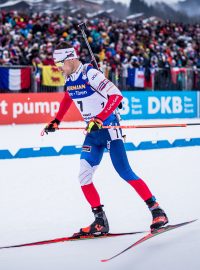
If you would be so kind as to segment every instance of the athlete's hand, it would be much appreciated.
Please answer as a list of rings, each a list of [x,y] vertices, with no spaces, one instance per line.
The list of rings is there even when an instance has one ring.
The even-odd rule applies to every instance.
[[[102,128],[103,124],[103,123],[100,119],[96,118],[94,118],[90,120],[86,128],[87,133],[89,133],[93,131],[96,131]]]
[[[44,129],[44,131],[47,135],[48,133],[49,132],[55,132],[56,129],[58,129],[58,124],[59,126],[60,122],[59,120],[55,118],[54,120],[53,120],[49,123],[47,125]]]

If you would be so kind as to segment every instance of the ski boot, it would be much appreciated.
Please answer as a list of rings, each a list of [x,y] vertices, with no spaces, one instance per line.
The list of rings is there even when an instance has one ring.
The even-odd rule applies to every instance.
[[[103,212],[103,208],[102,210],[103,205],[100,205],[100,206],[92,208],[92,212],[93,212],[95,217],[95,221],[90,225],[88,227],[82,228],[81,227],[80,231],[76,236],[92,235],[97,236],[108,233],[109,231],[109,226],[107,218],[104,211]]]
[[[162,227],[166,224],[168,223],[168,219],[166,213],[161,209],[159,205],[156,201],[154,195],[153,197],[147,200],[146,202],[148,206],[150,211],[151,211],[152,215],[153,218],[152,223],[150,226],[151,232],[158,229]]]

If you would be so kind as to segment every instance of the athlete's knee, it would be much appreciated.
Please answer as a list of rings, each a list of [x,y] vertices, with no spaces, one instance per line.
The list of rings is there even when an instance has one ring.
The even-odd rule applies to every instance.
[[[115,169],[121,178],[122,178],[127,181],[131,180],[135,180],[139,178],[133,171],[130,165],[129,164],[127,159],[123,160],[120,161],[122,162],[118,162],[113,164]]]
[[[130,167],[128,168],[127,168],[123,170],[119,170],[118,173],[122,179],[124,179],[126,181],[134,180],[138,180],[139,178],[133,171]]]
[[[92,183],[92,181],[93,175],[97,167],[98,166],[94,166],[90,165],[90,163],[84,159],[81,159],[80,162],[80,166],[79,177],[80,185],[82,186],[87,185],[91,183]]]

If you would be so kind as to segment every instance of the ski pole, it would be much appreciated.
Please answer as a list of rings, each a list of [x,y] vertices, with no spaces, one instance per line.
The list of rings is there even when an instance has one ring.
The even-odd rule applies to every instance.
[[[103,129],[113,129],[111,128],[118,129],[131,129],[136,128],[134,129],[151,128],[174,128],[181,127],[196,126],[200,125],[200,123],[181,123],[179,124],[153,124],[135,125],[127,125],[109,126],[102,126]],[[58,127],[57,130],[85,130],[85,127]],[[44,136],[45,132],[43,129],[40,136]]]
[[[126,125],[110,126],[102,126],[102,129],[113,129],[111,128],[118,129],[124,129],[141,128],[155,128],[172,127],[185,127],[188,125],[186,124],[156,124],[154,125]],[[81,130],[86,128],[83,127],[62,127],[58,128],[58,130]]]
[[[161,128],[178,127],[185,127],[189,126],[200,125],[200,123],[180,123],[178,124],[153,124],[135,125],[127,125],[109,126],[102,126],[103,129],[109,129],[114,128],[121,129],[119,128],[124,129],[141,128]],[[80,130],[85,129],[84,127],[59,127],[58,130]]]

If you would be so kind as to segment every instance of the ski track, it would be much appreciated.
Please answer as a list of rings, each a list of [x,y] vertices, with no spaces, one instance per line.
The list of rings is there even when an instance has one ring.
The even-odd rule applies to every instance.
[[[0,246],[36,241],[68,236],[93,221],[93,215],[81,192],[77,176],[79,169],[79,155],[69,155],[69,156],[0,160],[1,175],[0,180],[0,218]],[[161,270],[177,269],[186,270],[191,269],[195,270],[200,269],[199,251],[200,243],[200,230],[199,221],[153,238],[130,250],[109,262],[105,263],[100,262],[101,259],[109,258],[132,244],[140,238],[141,234],[114,238],[69,242],[40,246],[0,250],[0,264],[2,270],[58,270],[77,270],[81,269],[88,270],[119,270],[123,269],[130,270],[134,269],[141,270],[148,269]],[[133,168],[148,184],[160,203],[167,213],[171,224],[178,223],[193,219],[200,218],[200,208],[199,197],[200,183],[199,179],[200,171],[199,161],[200,155],[200,147],[187,147],[168,149],[128,152],[128,157]],[[117,174],[112,167],[109,156],[106,152],[101,164],[95,174],[94,182],[100,194],[113,233],[144,230],[148,229],[152,218],[145,205],[135,192]],[[9,149],[14,153],[18,148],[52,146],[58,149],[65,145],[81,145],[84,135],[79,131],[61,131],[41,138],[40,132],[44,125],[15,125],[13,126],[0,126],[1,139],[0,144],[0,149]],[[185,138],[200,138],[200,126],[191,126],[187,128],[178,128],[138,130],[127,130],[127,142],[132,142],[136,144],[143,140],[149,140]],[[66,126],[81,125],[83,123],[62,123]],[[188,120],[176,120],[176,122],[188,122]],[[131,120],[125,124],[133,124]],[[141,123],[136,120],[135,124]]]

